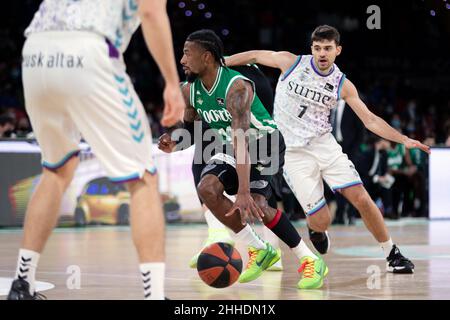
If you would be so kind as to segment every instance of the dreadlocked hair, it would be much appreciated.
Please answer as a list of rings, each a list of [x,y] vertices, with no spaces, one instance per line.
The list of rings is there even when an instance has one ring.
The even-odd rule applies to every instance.
[[[209,29],[202,29],[192,33],[187,37],[186,41],[195,42],[202,46],[205,50],[209,51],[220,65],[225,66],[224,52],[224,48],[223,43],[219,36],[213,31]]]

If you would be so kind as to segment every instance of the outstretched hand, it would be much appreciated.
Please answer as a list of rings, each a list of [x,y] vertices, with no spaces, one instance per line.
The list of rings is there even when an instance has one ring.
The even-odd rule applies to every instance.
[[[413,139],[407,138],[403,144],[404,144],[407,149],[419,148],[421,150],[427,153],[428,154],[430,154],[430,147],[424,144],[419,141]]]
[[[238,193],[235,201],[232,207],[229,212],[225,214],[226,218],[234,214],[239,211],[241,217],[241,221],[244,226],[249,219],[252,224],[255,218],[261,222],[264,215],[263,211],[259,208],[254,200],[249,193]]]

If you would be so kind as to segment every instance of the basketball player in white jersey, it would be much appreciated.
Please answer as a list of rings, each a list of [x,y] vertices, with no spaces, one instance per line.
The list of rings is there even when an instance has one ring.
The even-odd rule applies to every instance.
[[[323,178],[334,192],[338,191],[344,196],[358,209],[366,226],[380,244],[387,260],[387,271],[397,273],[414,273],[414,264],[402,255],[390,237],[381,213],[366,191],[353,164],[331,134],[332,128],[329,120],[330,110],[336,106],[339,99],[343,99],[355,112],[369,130],[388,140],[404,144],[406,148],[419,148],[429,154],[429,147],[398,132],[369,110],[359,97],[357,90],[334,63],[335,59],[341,52],[339,32],[333,27],[325,25],[316,28],[311,37],[311,44],[312,55],[295,55],[289,52],[259,51],[250,51],[233,55],[225,60],[228,66],[256,63],[280,69],[281,73],[276,89],[274,107],[274,118],[285,139],[287,148],[285,159],[284,174],[287,181],[306,213],[311,239],[317,250],[324,255],[329,249],[330,242],[327,231],[331,221],[330,213],[324,198]]]
[[[71,181],[78,163],[79,143],[81,136],[87,141],[113,182],[125,182],[130,192],[131,227],[133,240],[137,251],[146,299],[164,299],[164,220],[158,187],[157,176],[151,153],[152,139],[145,111],[126,72],[122,54],[126,49],[133,34],[141,23],[144,37],[150,52],[155,59],[166,82],[164,93],[165,108],[162,124],[170,127],[182,119],[185,106],[179,87],[179,82],[173,50],[171,31],[166,9],[166,0],[148,0],[144,1],[128,0],[44,0],[29,26],[25,31],[26,41],[24,45],[22,70],[26,109],[42,152],[43,174],[28,206],[24,227],[24,235],[19,254],[16,275],[7,299],[14,300],[43,299],[42,295],[35,291],[35,274],[40,255],[53,228],[57,222],[62,196]]]

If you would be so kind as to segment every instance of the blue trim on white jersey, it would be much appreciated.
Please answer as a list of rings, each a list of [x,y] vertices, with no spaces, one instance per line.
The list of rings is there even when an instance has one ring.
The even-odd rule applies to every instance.
[[[329,73],[327,74],[323,74],[318,70],[317,69],[313,61],[313,56],[311,56],[310,62],[312,67],[316,74],[317,74],[322,77],[327,77],[331,75],[335,70],[335,66],[334,63]]]
[[[137,180],[141,178],[139,173],[134,173],[127,176],[119,177],[108,177],[110,178],[108,179],[114,183],[123,183],[132,181]],[[153,167],[145,169],[145,171],[149,172],[152,176],[156,174],[157,173],[157,169],[154,165]]]
[[[59,168],[63,166],[65,164],[73,157],[78,156],[78,155],[80,152],[80,150],[75,150],[70,152],[66,155],[59,161],[55,163],[50,163],[46,161],[44,161],[42,162],[42,166],[48,169],[54,170]]]
[[[341,92],[343,85],[344,81],[345,83],[346,75],[344,74],[342,74],[339,84],[337,95],[337,99],[339,100],[341,96]]]
[[[300,62],[302,58],[302,55],[299,55],[293,65],[288,69],[284,75],[282,75],[281,81],[284,81],[292,72],[298,65]]]
[[[139,173],[134,173],[132,174],[127,176],[121,177],[109,177],[110,180],[115,183],[121,183],[129,181],[138,179],[140,178]]]
[[[319,202],[317,206],[305,214],[308,216],[310,216],[314,214],[324,207],[326,205],[326,201],[325,199],[321,199],[323,200]]]
[[[155,167],[150,168],[152,169],[146,169],[146,171],[150,173],[152,176],[156,174],[157,172],[157,168]]]
[[[364,183],[360,180],[358,181],[356,181],[342,185],[334,187],[331,188],[334,193],[336,190],[340,190],[348,188],[354,186],[358,185],[362,185]]]

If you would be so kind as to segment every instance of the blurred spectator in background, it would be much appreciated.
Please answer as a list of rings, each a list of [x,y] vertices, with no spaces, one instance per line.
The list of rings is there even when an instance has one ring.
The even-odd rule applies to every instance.
[[[21,117],[17,122],[16,128],[15,131],[15,137],[18,138],[29,138],[29,136],[31,132],[31,126],[29,121],[27,117]]]
[[[424,140],[426,144],[450,147],[450,103],[448,88],[450,84],[448,50],[441,50],[440,45],[448,43],[448,30],[434,23],[437,17],[424,16],[424,3],[407,6],[391,0],[384,10],[385,21],[398,21],[396,5],[404,11],[400,25],[408,25],[415,30],[406,33],[403,28],[383,28],[375,32],[367,32],[365,23],[358,19],[365,2],[356,2],[351,6],[342,6],[335,2],[319,0],[308,4],[308,11],[295,9],[303,3],[292,1],[261,1],[241,0],[233,3],[234,19],[229,19],[230,4],[225,1],[209,1],[206,5],[211,16],[204,19],[204,13],[197,9],[194,1],[189,5],[193,16],[185,16],[185,8],[178,7],[178,1],[167,3],[175,33],[174,44],[180,59],[186,33],[205,27],[211,28],[222,34],[228,54],[247,50],[253,47],[270,47],[275,50],[282,48],[299,52],[309,50],[309,35],[312,28],[318,24],[332,24],[341,29],[347,54],[340,56],[340,65],[345,65],[348,75],[359,84],[360,94],[373,110],[395,128],[407,134],[417,133],[415,139]],[[4,114],[0,121],[0,137],[32,137],[24,110],[21,80],[21,49],[24,41],[23,32],[40,4],[40,0],[4,2],[13,8],[4,12],[20,12],[20,15],[9,15],[2,20],[3,26],[0,30],[0,115]],[[390,172],[399,177],[388,193],[393,198],[393,212],[397,215],[423,215],[427,213],[427,157],[413,150],[406,154],[401,146],[395,146],[389,153]],[[155,62],[149,58],[146,46],[141,34],[136,34],[137,40],[132,42],[124,57],[127,63],[127,68],[137,92],[145,106],[154,139],[164,132],[160,123],[161,115],[163,81]],[[361,176],[368,175],[371,166],[358,159],[359,146],[363,137],[362,124],[352,119],[351,109],[342,106],[335,109],[329,120],[334,124],[333,133],[345,152],[356,166]],[[303,216],[300,206],[287,186],[283,201],[293,220]],[[337,209],[335,223],[344,223],[346,210],[350,223],[356,213],[337,193]],[[280,75],[271,69],[264,69],[274,88]],[[414,53],[400,56],[395,54],[398,50]],[[433,52],[434,63],[430,64],[428,52]],[[375,145],[371,144],[370,155],[363,155],[373,157]],[[327,199],[334,199],[332,191],[327,191]],[[424,24],[413,23],[425,19],[429,20]],[[360,48],[365,48],[365,55],[359,54]],[[304,22],[300,29],[297,24],[300,20]],[[291,37],[292,30],[296,30],[296,37]],[[402,185],[409,190],[402,190]],[[362,164],[369,168],[363,169]]]
[[[15,128],[14,123],[14,119],[11,117],[7,115],[0,115],[0,138],[9,138],[13,136],[13,133]]]
[[[408,216],[411,212],[413,206],[412,204],[413,200],[411,197],[411,191],[412,189],[410,183],[411,177],[416,174],[417,168],[411,161],[410,153],[406,152],[406,148],[401,144],[391,143],[391,147],[388,151],[388,161],[389,173],[396,179],[392,188],[393,206],[392,218],[398,219],[402,216]]]
[[[400,116],[398,114],[394,114],[392,117],[391,123],[390,123],[392,127],[399,131],[401,131],[402,127],[402,122]]]
[[[424,190],[424,197],[422,205],[422,213],[421,211],[422,216],[427,217],[429,212],[429,172],[428,167],[429,163],[429,159],[430,158],[426,157],[423,165],[424,171],[424,180],[423,184]],[[436,139],[434,134],[430,134],[424,139],[424,143],[432,147],[437,145],[436,143]]]
[[[343,151],[354,164],[357,170],[359,171],[360,154],[360,146],[363,141],[364,132],[365,130],[364,125],[351,108],[347,107],[344,100],[339,100],[337,106],[331,112],[330,119],[333,129],[332,133],[335,137],[337,141],[342,147]],[[348,222],[349,225],[354,224],[354,219],[358,214],[356,210],[340,193],[334,193],[337,207],[333,224],[345,224],[344,217],[345,212],[347,212]]]
[[[408,207],[405,209],[409,209],[409,212],[404,212],[405,216],[421,217],[425,217],[427,213],[425,204],[427,196],[427,190],[426,186],[428,174],[428,155],[423,155],[419,149],[409,149],[409,155],[411,162],[412,167],[417,169],[412,171],[410,176],[408,180],[409,184],[409,193],[406,195],[409,199],[405,202],[413,207]]]
[[[425,138],[423,143],[430,146],[436,146],[436,139],[434,135],[432,134],[429,135]]]
[[[390,142],[372,134],[368,139],[367,148],[362,154],[360,164],[360,172],[361,178],[368,192],[386,218],[394,218],[397,216],[393,214],[392,186],[396,179],[389,174],[387,149],[388,151],[390,148]]]

